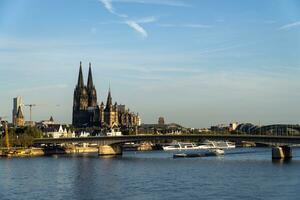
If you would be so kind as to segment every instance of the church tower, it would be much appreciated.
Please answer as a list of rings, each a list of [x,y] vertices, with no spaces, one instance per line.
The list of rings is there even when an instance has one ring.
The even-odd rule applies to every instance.
[[[21,106],[19,106],[18,109],[15,121],[16,122],[16,126],[20,127],[25,125],[24,116],[22,112]]]
[[[79,70],[78,81],[74,91],[73,106],[73,115],[72,124],[76,127],[81,127],[86,126],[89,122],[89,118],[87,110],[88,106],[88,94],[86,86],[85,87],[83,78],[82,69],[82,64],[80,61],[80,66]]]
[[[95,107],[93,108],[97,107],[97,93],[95,87],[93,83],[92,71],[91,67],[91,63],[89,63],[89,69],[87,85],[88,101],[88,107]]]
[[[110,86],[109,89],[107,99],[105,110],[107,112],[113,111],[112,110],[112,100]]]
[[[117,104],[116,102],[114,106],[112,103],[111,91],[109,87],[109,91],[108,93],[106,106],[104,110],[104,122],[108,128],[113,128],[118,126],[118,117]]]

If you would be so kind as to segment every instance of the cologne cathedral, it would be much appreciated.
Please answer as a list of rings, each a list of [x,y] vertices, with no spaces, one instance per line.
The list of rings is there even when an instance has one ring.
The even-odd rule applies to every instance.
[[[91,63],[89,63],[89,69],[88,76],[87,85],[84,84],[82,69],[82,63],[80,62],[78,81],[74,91],[72,123],[74,127],[80,128],[93,127],[97,127],[105,129],[125,129],[132,128],[136,127],[140,125],[140,117],[136,114],[132,112],[125,108],[125,105],[118,105],[116,102],[113,104],[110,87],[109,89],[106,104],[105,106],[103,102],[99,105],[97,101],[97,92],[93,82]]]

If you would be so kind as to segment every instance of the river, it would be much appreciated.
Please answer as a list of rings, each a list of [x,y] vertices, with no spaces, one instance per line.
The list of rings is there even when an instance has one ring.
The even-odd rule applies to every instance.
[[[41,200],[66,199],[83,200],[103,199],[142,200],[153,200],[158,199],[169,200],[182,199],[186,200],[195,199],[300,199],[300,149],[293,149],[294,158],[289,162],[272,162],[270,148],[238,148],[226,152],[225,156],[219,157],[191,158],[181,158],[173,159],[172,154],[161,151],[143,152],[124,152],[123,157],[105,158],[100,158],[95,154],[64,155],[45,157],[17,158],[0,158],[0,200],[7,200],[32,199]]]

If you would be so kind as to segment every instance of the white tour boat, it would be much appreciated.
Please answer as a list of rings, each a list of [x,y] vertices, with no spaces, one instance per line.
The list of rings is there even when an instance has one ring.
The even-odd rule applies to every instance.
[[[205,142],[200,145],[199,146],[200,149],[231,149],[236,147],[234,143],[226,141],[207,141]]]
[[[178,143],[170,145],[164,146],[163,145],[163,150],[165,151],[169,151],[180,150],[178,151],[185,150],[193,150],[200,149],[199,146],[195,145],[197,144],[191,143],[186,143],[178,142]]]

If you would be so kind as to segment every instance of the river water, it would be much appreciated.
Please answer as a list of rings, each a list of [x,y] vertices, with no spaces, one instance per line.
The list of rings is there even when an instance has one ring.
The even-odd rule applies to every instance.
[[[182,199],[186,200],[194,199],[300,199],[300,149],[293,149],[294,158],[289,162],[272,162],[271,155],[271,149],[265,148],[238,148],[226,152],[225,156],[219,157],[191,158],[181,158],[173,159],[172,154],[161,151],[145,152],[124,152],[123,157],[107,158],[100,158],[95,154],[67,155],[44,157],[22,158],[0,158],[0,199],[18,200],[23,199],[49,200],[58,199],[90,200],[97,199],[148,200],[159,199],[169,200]]]

